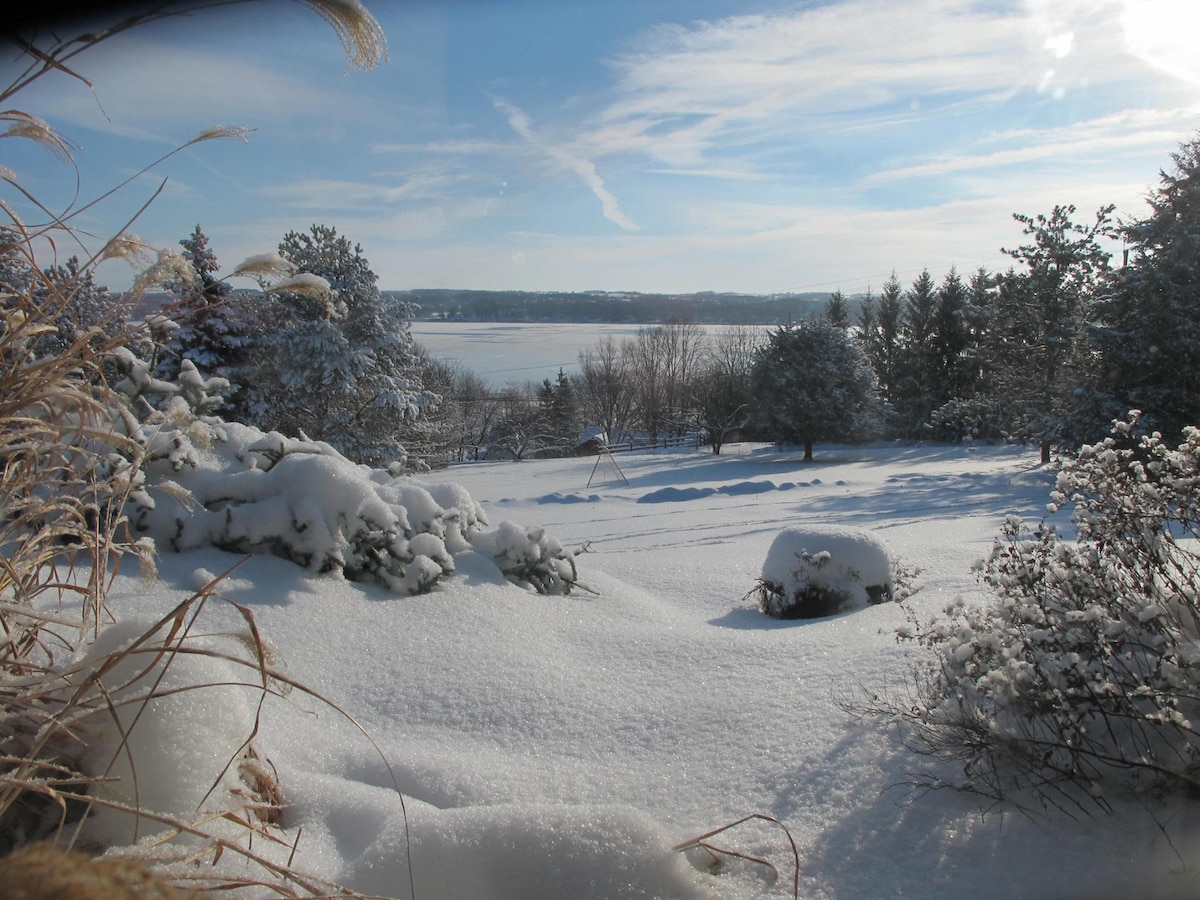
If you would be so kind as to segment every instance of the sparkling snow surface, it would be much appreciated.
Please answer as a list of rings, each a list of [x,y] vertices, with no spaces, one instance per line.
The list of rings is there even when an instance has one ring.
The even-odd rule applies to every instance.
[[[799,846],[801,898],[1036,898],[1194,895],[1197,888],[1143,808],[1131,805],[1110,819],[1032,821],[1008,811],[982,817],[973,799],[945,791],[913,799],[899,784],[931,763],[906,753],[878,725],[852,722],[835,701],[860,689],[899,684],[914,648],[897,646],[893,632],[905,619],[897,604],[882,604],[830,619],[780,623],[741,599],[753,587],[774,536],[788,525],[842,525],[874,529],[903,567],[921,569],[910,605],[922,618],[934,615],[956,596],[982,597],[969,566],[987,553],[1006,513],[1040,517],[1054,478],[1031,450],[1005,447],[818,447],[815,462],[759,445],[729,445],[719,458],[705,450],[583,459],[463,465],[428,477],[428,483],[458,482],[481,504],[493,527],[506,520],[545,528],[567,548],[588,547],[578,558],[581,581],[595,592],[556,597],[530,594],[503,581],[492,564],[471,550],[457,556],[457,571],[428,596],[402,597],[308,572],[282,560],[254,558],[235,569],[220,593],[250,608],[290,674],[352,713],[385,752],[406,794],[416,897],[515,900],[647,897],[783,897],[791,895],[792,857],[782,830],[759,823],[713,838],[715,844],[771,859],[781,874],[773,884],[764,868],[733,859],[718,876],[703,872],[670,846],[754,812],[784,821]],[[386,768],[367,740],[334,711],[297,692],[269,704],[258,744],[277,769],[289,807],[283,820],[290,842],[302,827],[296,864],[366,893],[409,896],[405,828]],[[112,602],[119,615],[159,614],[238,559],[216,550],[162,556],[158,587],[125,578]],[[228,735],[196,714],[178,726],[180,747]],[[1179,816],[1167,823],[1174,843],[1188,857],[1195,845]],[[237,612],[214,605],[208,612],[213,629],[237,625]],[[163,752],[173,752],[160,727],[153,737]]]

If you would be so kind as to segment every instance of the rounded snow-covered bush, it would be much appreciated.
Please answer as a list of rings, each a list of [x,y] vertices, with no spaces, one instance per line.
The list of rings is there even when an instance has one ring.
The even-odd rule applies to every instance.
[[[159,421],[146,429],[147,460],[129,501],[129,519],[160,548],[181,551],[211,546],[238,553],[272,553],[321,573],[337,573],[356,581],[373,581],[401,595],[428,592],[455,569],[454,555],[474,549],[485,552],[511,581],[541,593],[567,594],[577,582],[574,555],[543,530],[506,522],[491,532],[484,512],[463,487],[453,484],[425,485],[350,461],[328,444],[208,418],[175,422]]]
[[[890,600],[894,589],[894,564],[890,553],[882,541],[868,530],[837,526],[791,526],[779,532],[769,549],[756,590],[760,610],[779,619],[815,618]]]

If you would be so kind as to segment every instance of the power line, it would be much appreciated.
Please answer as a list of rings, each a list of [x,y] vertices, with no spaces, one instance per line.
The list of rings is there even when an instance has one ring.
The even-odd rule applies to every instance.
[[[906,270],[895,270],[879,275],[842,279],[836,279],[818,283],[812,283],[782,290],[773,293],[780,294],[801,292],[823,287],[838,286],[848,283],[852,284],[864,281],[869,284],[876,279],[885,280],[889,278],[894,274],[898,276],[905,275],[918,274],[930,267],[923,266]],[[996,262],[1009,257],[1000,256],[964,263],[965,266],[975,267]],[[958,263],[951,263],[944,268],[958,267]]]

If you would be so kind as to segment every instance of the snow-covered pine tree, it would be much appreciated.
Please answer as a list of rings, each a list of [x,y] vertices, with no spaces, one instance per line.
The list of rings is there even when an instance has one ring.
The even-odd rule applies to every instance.
[[[966,318],[966,311],[968,290],[956,268],[952,267],[943,279],[937,290],[933,328],[933,353],[937,366],[937,376],[934,388],[934,402],[939,405],[953,398],[965,396],[969,388],[969,375],[964,370],[964,357],[968,348],[969,333]]]
[[[401,440],[404,425],[437,401],[413,382],[417,368],[406,305],[383,298],[377,286],[377,278],[359,246],[325,225],[312,225],[307,233],[288,232],[279,246],[280,255],[296,267],[296,273],[317,276],[329,284],[328,294],[319,298],[300,291],[279,290],[275,312],[279,326],[263,336],[258,348],[260,360],[255,376],[254,423],[263,428],[324,440],[355,461],[381,466],[403,463],[407,456]]]
[[[1144,423],[1169,435],[1178,435],[1183,426],[1200,424],[1200,134],[1172,153],[1173,168],[1160,173],[1159,186],[1149,195],[1150,215],[1121,229],[1131,249],[1129,263],[1117,273],[1112,287],[1097,304],[1093,332],[1102,360],[1098,378],[1100,391],[1121,409],[1138,408],[1144,413]]]
[[[249,349],[253,345],[255,332],[260,329],[258,312],[262,304],[234,294],[231,286],[218,277],[219,261],[199,223],[189,236],[179,241],[184,256],[196,276],[185,283],[177,278],[169,287],[177,299],[168,313],[177,326],[159,352],[155,372],[157,378],[171,382],[178,377],[184,360],[189,360],[206,376],[223,378],[230,381],[219,414],[232,419],[243,419],[242,386],[249,376]]]
[[[873,322],[863,320],[862,343],[878,380],[882,397],[887,404],[894,405],[899,395],[901,371],[901,333],[903,302],[903,289],[894,271],[885,282],[876,303],[867,308],[873,313]]]
[[[782,326],[768,333],[766,345],[758,351],[751,377],[752,393],[758,406],[756,416],[759,425],[774,441],[804,445],[805,460],[812,460],[813,443],[831,441],[855,441],[871,439],[880,428],[880,406],[878,384],[868,359],[848,331],[819,320],[799,325]]]
[[[554,381],[546,377],[538,390],[538,403],[547,434],[551,442],[551,449],[557,454],[568,454],[577,444],[581,431],[575,387],[561,367]]]
[[[993,377],[993,368],[989,352],[1004,329],[997,307],[997,278],[982,267],[974,272],[964,287],[959,321],[962,333],[954,337],[961,342],[961,349],[954,364],[953,394],[933,412],[931,419],[932,434],[938,438],[956,440],[966,436],[987,440],[995,440],[1003,437],[1009,418],[1003,398],[996,392]],[[950,340],[940,344],[939,358],[949,361]],[[943,322],[944,309],[939,315],[939,322]],[[946,301],[941,297],[938,306]]]
[[[839,287],[831,294],[824,311],[824,317],[830,324],[840,328],[848,328],[850,323],[849,308],[845,297]]]
[[[72,256],[64,264],[56,264],[44,269],[40,277],[33,279],[32,295],[39,308],[48,313],[57,330],[38,341],[37,352],[41,355],[57,354],[90,331],[96,328],[96,339],[89,342],[98,344],[122,332],[128,320],[128,310],[122,307],[107,288],[96,283],[93,268],[81,264],[78,257]]]
[[[931,274],[926,268],[914,280],[905,295],[901,321],[901,345],[900,360],[901,370],[897,377],[897,390],[893,405],[899,415],[897,423],[905,435],[911,437],[921,437],[933,411],[938,405],[938,360],[935,340],[937,295],[937,287]]]

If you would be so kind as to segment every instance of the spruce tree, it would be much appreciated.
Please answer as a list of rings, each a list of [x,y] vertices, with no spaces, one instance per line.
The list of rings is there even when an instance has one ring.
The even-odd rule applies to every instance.
[[[965,359],[969,339],[966,313],[968,289],[953,266],[943,279],[937,291],[934,315],[932,342],[933,357],[936,361],[936,379],[933,392],[935,407],[951,400],[968,395],[968,380]]]
[[[845,329],[849,327],[850,321],[848,305],[845,297],[839,288],[832,293],[825,307],[824,317],[832,326]]]
[[[866,440],[876,436],[880,426],[880,407],[878,385],[869,360],[847,331],[819,320],[801,325],[782,326],[768,333],[766,345],[758,351],[751,378],[752,392],[756,402],[758,426],[774,441],[803,445],[805,461],[813,459],[813,447],[816,442]]]
[[[1002,295],[1010,307],[1006,315],[1005,328],[1021,323],[1020,345],[1007,362],[1007,384],[1002,386],[1014,415],[1013,429],[1021,437],[1039,442],[1043,462],[1049,462],[1052,445],[1062,439],[1077,389],[1086,379],[1091,362],[1085,327],[1097,288],[1108,272],[1109,255],[1099,242],[1114,233],[1111,205],[1099,209],[1091,225],[1076,224],[1072,219],[1076,207],[1059,205],[1049,216],[1014,215],[1032,242],[1004,252],[1023,265],[1024,271],[1012,272],[1003,279]]]
[[[897,378],[899,396],[893,401],[899,413],[900,424],[905,434],[912,437],[920,436],[933,411],[939,404],[935,391],[938,372],[937,352],[934,340],[937,291],[932,275],[926,268],[914,280],[904,299],[901,328],[902,347],[900,356],[902,369]]]
[[[882,398],[889,405],[895,403],[899,395],[901,372],[901,336],[903,301],[903,289],[894,271],[884,284],[876,304],[869,295],[860,313],[862,344],[878,380]]]
[[[178,376],[183,359],[190,360],[203,375],[226,378],[231,384],[217,413],[228,418],[243,419],[242,386],[249,378],[248,352],[254,341],[254,334],[259,327],[257,313],[261,303],[245,297],[235,297],[229,284],[219,279],[219,260],[201,226],[197,224],[189,236],[179,241],[183,257],[189,261],[195,277],[186,283],[180,281],[169,286],[177,299],[167,312],[179,326],[160,349],[155,376],[173,382]]]
[[[1121,233],[1130,246],[1129,263],[1118,272],[1109,291],[1097,305],[1093,333],[1102,362],[1097,385],[1120,415],[1131,408],[1143,411],[1143,424],[1175,437],[1185,425],[1200,425],[1200,135],[1183,144],[1172,156],[1172,170],[1160,172],[1159,186],[1149,195],[1150,215],[1123,228]]]

